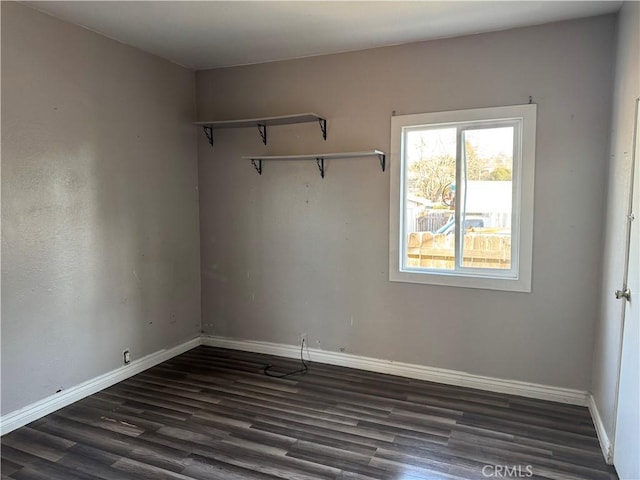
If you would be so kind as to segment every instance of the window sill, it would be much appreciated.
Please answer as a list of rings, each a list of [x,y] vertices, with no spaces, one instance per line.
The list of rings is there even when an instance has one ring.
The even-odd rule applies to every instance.
[[[401,271],[396,268],[395,270],[390,270],[389,280],[393,282],[414,283],[420,284],[468,288],[531,293],[531,280],[530,276],[523,278],[512,278],[486,275],[482,276],[475,274],[471,275],[467,275],[463,273],[447,272],[440,273],[436,272],[425,273],[411,270]]]

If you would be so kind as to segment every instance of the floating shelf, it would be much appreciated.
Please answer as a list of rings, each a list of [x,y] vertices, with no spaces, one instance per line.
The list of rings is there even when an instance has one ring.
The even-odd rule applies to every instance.
[[[368,157],[378,156],[382,171],[385,172],[386,154],[379,150],[372,150],[370,151],[347,152],[333,153],[326,153],[295,155],[284,155],[266,156],[262,155],[248,156],[243,156],[242,159],[249,160],[258,172],[260,174],[262,174],[262,161],[285,160],[316,160],[322,178],[324,178],[325,169],[323,161],[333,159],[342,159]]]
[[[208,121],[194,122],[194,125],[202,127],[205,134],[211,146],[213,143],[213,129],[235,128],[257,127],[259,131],[264,144],[267,145],[267,126],[287,125],[292,124],[317,122],[319,123],[323,139],[326,140],[326,119],[314,113],[303,113],[281,116],[265,117],[246,119],[228,120]]]

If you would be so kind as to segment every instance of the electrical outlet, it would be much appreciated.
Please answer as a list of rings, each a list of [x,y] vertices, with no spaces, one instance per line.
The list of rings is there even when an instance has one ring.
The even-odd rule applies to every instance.
[[[304,342],[304,344],[308,344],[308,342],[307,333],[301,333],[299,334],[299,338],[298,345],[301,346]]]
[[[131,350],[127,349],[123,351],[123,364],[127,365],[128,364],[131,362],[131,358],[130,351]]]

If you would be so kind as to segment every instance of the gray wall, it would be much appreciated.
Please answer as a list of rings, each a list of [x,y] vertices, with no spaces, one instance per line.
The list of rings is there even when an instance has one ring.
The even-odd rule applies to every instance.
[[[625,2],[619,13],[611,142],[611,158],[609,166],[604,249],[603,274],[599,320],[596,330],[593,369],[592,392],[609,438],[613,442],[616,397],[619,363],[623,302],[614,298],[613,292],[622,287],[625,240],[625,216],[628,206],[628,194],[630,186],[635,99],[640,96],[640,2]]]
[[[14,3],[2,2],[2,410],[4,414],[121,366],[123,349],[130,347],[133,360],[197,336],[200,330],[200,300],[196,132],[190,124],[195,115],[195,75],[191,71]]]
[[[614,16],[608,16],[509,31],[283,62],[204,71],[196,75],[199,120],[237,118],[314,111],[328,117],[328,140],[323,142],[316,124],[270,128],[268,147],[263,146],[255,129],[218,131],[213,149],[200,134],[198,142],[202,273],[203,327],[208,334],[296,345],[299,333],[307,332],[312,347],[506,378],[587,390],[590,385],[594,329],[599,303],[603,216],[613,65]],[[526,103],[530,94],[538,106],[533,293],[527,294],[396,283],[388,282],[389,174],[381,172],[376,159],[331,161],[322,180],[314,162],[267,162],[262,177],[240,156],[257,153],[306,153],[389,148],[391,111],[401,114]]]

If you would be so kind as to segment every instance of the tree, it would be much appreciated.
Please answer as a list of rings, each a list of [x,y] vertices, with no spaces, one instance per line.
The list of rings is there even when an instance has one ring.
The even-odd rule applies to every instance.
[[[508,181],[512,180],[512,169],[507,167],[501,166],[495,168],[488,176],[487,180],[504,181]]]
[[[423,158],[409,165],[407,183],[408,189],[411,194],[427,199],[435,203],[440,203],[443,190],[450,184],[455,182],[456,166],[455,158],[449,155],[441,155],[434,157]]]
[[[408,172],[407,185],[410,193],[438,204],[442,202],[443,191],[451,184],[455,183],[456,173],[456,162],[454,156],[445,154],[435,155],[425,155],[426,146],[422,141],[417,147],[421,158],[409,165]],[[504,154],[500,154],[493,158],[481,158],[475,146],[467,141],[465,146],[466,162],[466,175],[469,180],[494,180],[498,181],[511,180],[512,173],[510,168],[502,166],[491,168],[496,164],[505,163]]]

